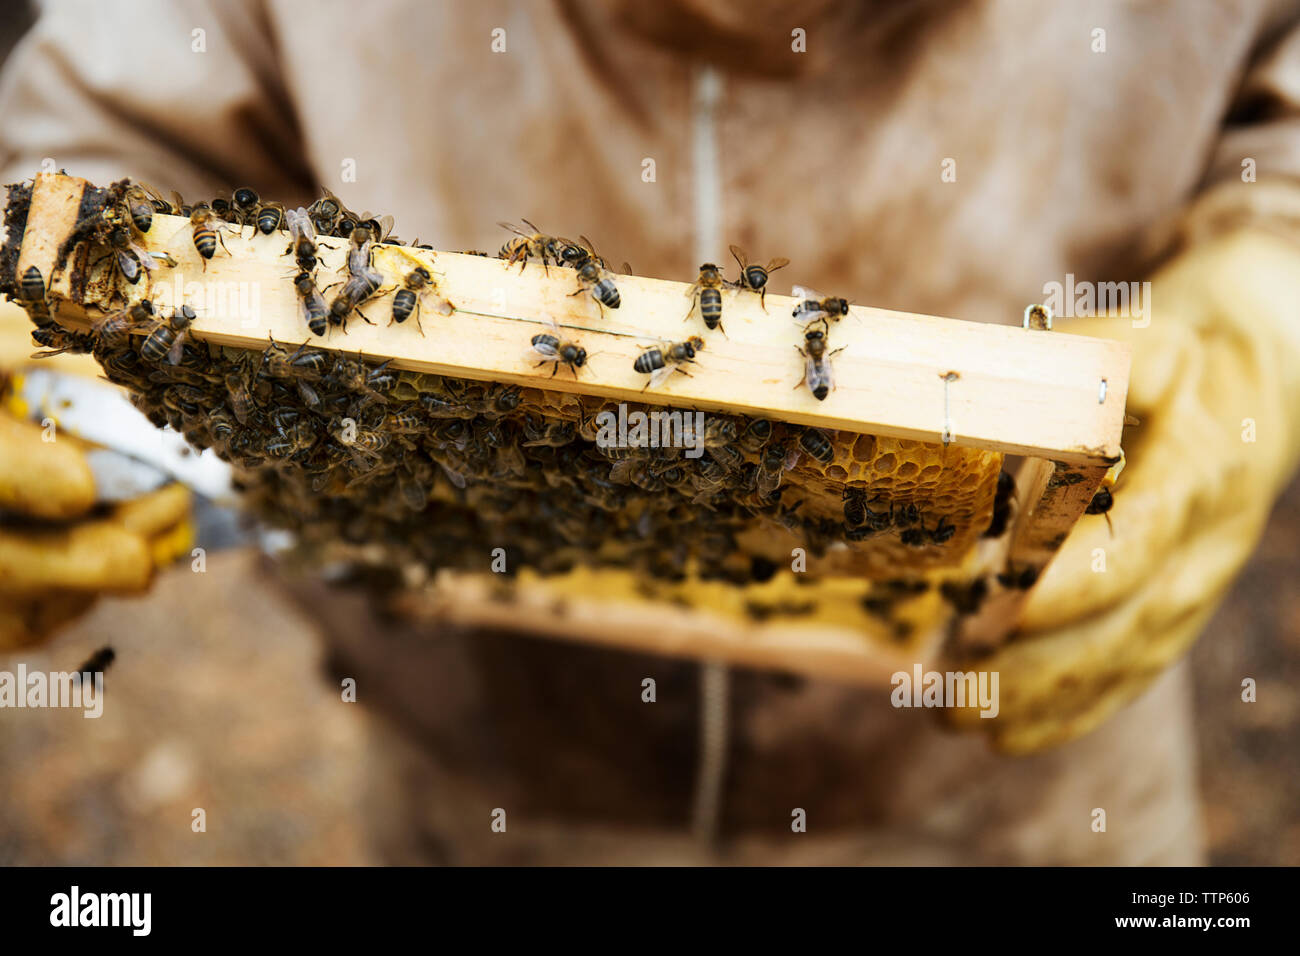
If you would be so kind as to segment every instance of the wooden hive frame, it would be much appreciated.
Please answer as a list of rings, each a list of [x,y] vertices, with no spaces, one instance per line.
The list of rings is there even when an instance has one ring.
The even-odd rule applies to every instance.
[[[1019,505],[1009,534],[980,542],[973,560],[986,569],[1047,565],[1120,455],[1130,360],[1125,345],[1105,340],[855,306],[833,329],[837,389],[821,402],[791,384],[801,377],[802,361],[791,347],[799,338],[790,297],[768,293],[765,312],[753,293],[726,293],[725,337],[715,332],[690,376],[674,376],[654,393],[643,393],[645,378],[631,369],[636,355],[656,339],[676,341],[703,328],[684,321],[687,284],[620,274],[621,310],[601,310],[589,295],[573,296],[573,272],[530,264],[524,271],[492,258],[409,248],[438,276],[440,290],[458,309],[450,319],[426,311],[422,336],[411,323],[398,327],[352,321],[346,333],[312,343],[424,373],[541,387],[548,390],[770,418],[795,424],[992,451],[1023,458],[1017,479]],[[676,654],[713,657],[867,681],[879,680],[903,662],[834,629],[813,636],[739,627],[675,608],[648,625],[643,612],[602,608],[597,600],[575,612],[571,596],[557,602],[544,588],[523,599],[531,631]],[[226,248],[203,266],[189,241],[184,218],[158,216],[143,245],[176,257],[177,271],[163,269],[155,282],[233,283],[252,292],[258,314],[254,325],[230,309],[200,310],[191,336],[218,345],[261,351],[269,339],[297,344],[308,337],[292,285],[284,235],[259,236],[249,227],[223,237]],[[36,176],[21,237],[9,237],[17,253],[13,276],[35,265],[47,279],[56,322],[83,331],[102,313],[85,305],[85,264],[55,268],[59,250],[75,223],[87,182],[61,173]],[[552,375],[521,358],[528,339],[552,319],[581,337],[592,357],[582,376]],[[1013,627],[1028,591],[1005,588],[959,622],[957,646],[971,649],[991,647]],[[469,624],[518,627],[522,606],[466,599],[467,594],[491,595],[492,583],[460,575],[444,584],[461,598],[441,604],[439,614]],[[324,275],[340,270],[347,241],[320,238]],[[940,634],[924,642],[923,657],[939,653]]]

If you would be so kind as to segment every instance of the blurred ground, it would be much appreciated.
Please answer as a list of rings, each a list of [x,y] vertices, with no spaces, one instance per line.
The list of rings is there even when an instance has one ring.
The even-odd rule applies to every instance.
[[[369,862],[357,824],[364,780],[365,718],[324,686],[312,627],[259,580],[256,557],[250,551],[209,554],[206,574],[193,574],[186,565],[163,576],[147,599],[103,601],[89,616],[36,654],[23,655],[29,670],[72,670],[104,643],[114,646],[118,658],[105,674],[104,716],[86,720],[78,710],[5,710],[0,745],[0,864],[104,865],[357,864]],[[191,832],[191,813],[196,806],[206,810],[206,833]],[[16,660],[0,658],[0,667],[13,671]]]
[[[362,807],[373,780],[366,759],[369,723],[359,705],[342,702],[338,690],[326,686],[312,626],[261,580],[257,559],[249,552],[210,553],[206,575],[182,567],[164,576],[146,599],[108,601],[36,655],[24,655],[29,668],[71,670],[103,643],[114,645],[119,657],[108,673],[105,713],[99,720],[84,720],[78,711],[4,711],[0,745],[0,864],[363,864],[375,861],[365,842]],[[1280,502],[1259,551],[1192,655],[1197,686],[1202,785],[1212,858],[1218,864],[1300,864],[1300,590],[1293,585],[1300,573],[1300,485],[1297,481]],[[1240,698],[1243,677],[1258,681],[1258,703],[1244,704]],[[191,811],[198,806],[207,811],[207,833],[191,832]],[[13,670],[18,658],[0,658],[0,668]]]

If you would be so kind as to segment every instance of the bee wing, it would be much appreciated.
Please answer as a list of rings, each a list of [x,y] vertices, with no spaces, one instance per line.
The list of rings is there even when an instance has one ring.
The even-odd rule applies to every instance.
[[[812,356],[805,357],[805,384],[811,389],[818,378],[819,364]]]
[[[663,367],[655,370],[651,373],[647,388],[656,388],[660,385],[672,374],[675,369],[675,364],[668,364]]]
[[[453,486],[462,489],[466,488],[466,481],[465,477],[439,461],[439,464],[446,476]]]
[[[616,461],[611,465],[609,473],[609,479],[616,482],[625,483],[630,482],[638,464],[638,460],[634,458],[629,458]]]
[[[284,220],[295,242],[302,236],[314,241],[315,237],[314,228],[307,210],[301,207],[291,210],[284,210]]]
[[[128,240],[129,248],[144,269],[148,272],[154,271],[157,267],[152,254],[136,243],[132,240]]]
[[[824,294],[811,287],[800,285],[794,285],[792,288],[792,295],[797,298],[820,301],[825,298]]]
[[[167,354],[167,362],[174,366],[178,364],[183,356],[183,350],[185,335],[182,333],[177,335]]]
[[[498,221],[497,225],[514,233],[517,235],[528,238],[532,237],[530,233],[526,232],[520,227],[512,223],[502,221]]]
[[[180,249],[189,250],[194,248],[192,225],[187,219],[186,222],[168,238],[164,244],[165,248],[169,251],[176,249],[178,244]]]
[[[384,215],[378,218],[379,230],[378,235],[375,236],[375,241],[382,242],[393,232],[395,221],[393,215]]]
[[[748,263],[746,253],[738,246],[733,244],[728,246],[731,253],[738,263],[742,271],[747,267]]]
[[[534,361],[540,358],[546,361],[554,361],[558,359],[558,349],[549,343],[542,342],[540,343],[532,343],[529,348],[524,354],[525,358],[531,361]]]
[[[768,273],[772,272],[784,267],[789,264],[790,260],[784,257],[778,257],[771,260],[770,261],[765,268]]]

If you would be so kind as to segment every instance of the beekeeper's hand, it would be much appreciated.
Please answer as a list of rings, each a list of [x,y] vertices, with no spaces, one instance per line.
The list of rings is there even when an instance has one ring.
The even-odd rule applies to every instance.
[[[1102,516],[1084,516],[1034,589],[1017,636],[978,668],[999,671],[999,715],[987,719],[970,709],[950,715],[962,726],[987,730],[1001,749],[1020,753],[1066,741],[1089,731],[1139,693],[1192,644],[1256,545],[1277,494],[1293,472],[1300,436],[1300,244],[1262,231],[1239,231],[1182,253],[1152,278],[1150,326],[1136,329],[1130,318],[1096,318],[1058,323],[1060,331],[1119,339],[1131,344],[1133,360],[1128,409],[1141,423],[1125,431],[1126,467],[1115,491],[1111,535]],[[1094,572],[1096,548],[1104,551],[1104,572]]]
[[[147,588],[155,568],[188,548],[192,533],[189,518],[189,492],[181,485],[171,485],[101,513],[95,508],[96,496],[91,470],[75,439],[18,419],[0,407],[0,651],[38,642],[89,608],[100,594],[140,592]]]

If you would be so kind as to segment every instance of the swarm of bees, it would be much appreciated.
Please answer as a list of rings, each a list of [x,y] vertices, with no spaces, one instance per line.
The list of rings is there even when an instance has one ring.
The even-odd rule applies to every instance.
[[[919,442],[863,447],[864,437],[750,417],[709,414],[699,448],[613,445],[600,441],[601,414],[618,408],[601,398],[401,371],[313,343],[333,331],[341,332],[381,295],[392,294],[390,326],[454,313],[431,269],[392,236],[392,217],[353,213],[329,192],[307,207],[289,210],[246,189],[196,205],[160,198],[149,188],[120,183],[95,192],[62,256],[80,242],[115,259],[121,295],[87,334],[63,331],[48,317],[45,277],[29,269],[11,290],[33,318],[35,341],[47,349],[89,351],[155,425],[169,427],[233,464],[246,500],[270,523],[294,531],[307,549],[355,545],[388,568],[483,568],[486,541],[507,548],[510,573],[526,565],[548,574],[586,563],[634,568],[652,578],[681,582],[691,576],[745,583],[764,579],[789,559],[791,541],[817,555],[855,556],[869,539],[872,573],[903,575],[942,563],[947,550],[972,545],[994,508],[991,475],[982,490],[937,497],[926,485],[893,483],[900,460],[931,454]],[[139,243],[158,213],[190,217],[188,241],[204,262],[221,253],[223,233],[243,228],[282,241],[287,274],[301,304],[304,334],[293,342],[268,340],[262,352],[223,348],[190,339],[194,311],[184,304],[164,314],[131,288],[156,264]],[[602,311],[621,307],[617,278],[591,241],[547,235],[525,219],[498,252],[507,265],[535,263],[574,277],[573,295],[588,294]],[[829,331],[850,310],[844,299],[808,294],[794,312],[802,327],[803,385],[820,401],[834,388]],[[783,257],[756,264],[733,245],[740,273],[734,281],[707,262],[688,293],[708,332],[722,331],[724,292],[765,294],[771,273],[789,264]],[[686,376],[707,345],[701,334],[645,347],[632,366],[656,389],[677,372]],[[526,341],[529,363],[578,376],[588,370],[589,350],[552,322]],[[346,266],[330,285],[318,284],[317,238],[347,239]],[[753,544],[755,527],[778,544],[769,554]],[[970,467],[988,471],[991,453],[970,452]]]

